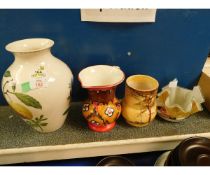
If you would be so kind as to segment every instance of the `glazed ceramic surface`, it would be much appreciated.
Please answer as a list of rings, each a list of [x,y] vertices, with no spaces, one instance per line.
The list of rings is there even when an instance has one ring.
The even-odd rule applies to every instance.
[[[149,76],[143,75],[134,75],[129,77],[128,77],[126,81],[125,96],[123,100],[123,105],[122,114],[123,116],[130,125],[139,127],[147,125],[152,121],[153,121],[157,113],[156,104],[156,97],[159,84],[158,83],[155,79]]]
[[[182,140],[182,142],[177,145],[170,153],[167,157],[167,158],[164,165],[167,166],[210,166],[210,139],[203,137],[193,136],[195,137],[192,137]]]
[[[9,104],[15,111],[21,115],[24,120],[36,130],[42,132],[51,132],[60,128],[63,124],[67,116],[68,110],[70,103],[70,93],[72,84],[73,76],[68,66],[51,54],[50,50],[54,43],[51,39],[36,38],[34,39],[27,39],[16,41],[7,45],[6,50],[13,53],[15,58],[14,63],[5,71],[2,81],[2,90],[5,98]]]
[[[110,156],[103,158],[101,161],[100,160],[96,166],[135,166],[135,164],[130,160],[124,157],[120,156]]]
[[[159,156],[154,165],[155,166],[164,166],[168,156],[169,155],[171,151],[167,151],[165,152]]]
[[[80,72],[78,77],[81,83],[82,87],[87,89],[89,94],[89,99],[84,103],[82,111],[83,115],[88,122],[89,128],[95,131],[102,132],[111,130],[115,125],[116,121],[121,113],[121,105],[119,100],[115,96],[116,86],[120,84],[124,79],[124,74],[119,68],[115,66],[101,65],[97,65],[95,66],[87,67]]]
[[[181,121],[187,118],[191,115],[195,113],[203,110],[201,103],[203,103],[204,99],[199,87],[200,86],[195,86],[192,90],[177,86],[178,79],[177,81],[176,79],[168,83],[170,84],[161,89],[163,90],[158,94],[157,103],[159,116],[168,121],[175,121],[173,122]]]

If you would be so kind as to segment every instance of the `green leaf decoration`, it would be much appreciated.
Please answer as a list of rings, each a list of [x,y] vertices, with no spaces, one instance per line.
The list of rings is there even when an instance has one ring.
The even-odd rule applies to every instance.
[[[43,126],[47,126],[49,124],[47,123],[42,123],[39,125]]]
[[[16,88],[16,86],[14,84],[12,87],[13,92],[15,92]]]
[[[11,77],[11,74],[9,70],[8,70],[4,73],[4,77]]]
[[[14,93],[15,96],[22,102],[26,105],[29,106],[40,109],[42,109],[42,107],[40,103],[34,98],[28,95],[20,93]]]
[[[42,121],[44,121],[48,119],[43,117],[45,116],[41,115],[40,117],[36,117],[35,120],[31,119],[33,120],[28,120],[26,121],[31,127],[36,128],[40,128],[41,131],[43,131],[43,128],[41,127],[46,126],[49,124]]]
[[[40,121],[44,121],[48,119],[46,118],[42,118],[44,119],[40,119]]]
[[[69,111],[70,109],[70,105],[65,111],[63,114],[64,115],[66,115]]]

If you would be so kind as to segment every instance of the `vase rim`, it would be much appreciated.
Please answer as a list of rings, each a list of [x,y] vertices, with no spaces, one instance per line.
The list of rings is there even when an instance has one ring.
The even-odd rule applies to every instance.
[[[10,52],[15,53],[28,53],[40,51],[51,48],[54,45],[54,41],[50,39],[46,38],[27,38],[29,39],[24,39],[15,41],[10,43],[6,45],[5,49]]]
[[[153,91],[158,89],[159,85],[158,80],[157,80],[153,77],[148,75],[138,74],[134,75],[132,75],[127,78],[126,81],[126,85],[131,88],[137,91],[146,92],[148,92]]]
[[[78,77],[79,80],[83,88],[92,89],[109,89],[118,85],[123,82],[125,78],[125,74],[124,73],[118,66],[102,65],[93,65],[95,66],[90,66],[83,69],[79,72]]]

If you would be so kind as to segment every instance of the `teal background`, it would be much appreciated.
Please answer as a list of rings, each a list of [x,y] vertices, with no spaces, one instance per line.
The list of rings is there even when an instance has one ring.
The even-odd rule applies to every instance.
[[[156,23],[108,23],[80,22],[80,9],[47,9],[32,9],[15,9],[11,10],[5,9],[0,9],[0,78],[4,72],[14,59],[12,55],[5,50],[5,45],[12,41],[26,38],[41,37],[46,37],[54,40],[55,44],[52,50],[53,54],[69,65],[74,75],[73,96],[73,101],[77,101],[85,99],[87,95],[86,91],[81,88],[77,78],[79,71],[87,66],[99,64],[118,65],[124,71],[127,77],[133,74],[147,74],[156,78],[160,84],[160,88],[167,84],[171,80],[175,78],[179,79],[179,85],[189,88],[196,84],[209,51],[210,41],[210,10],[191,10],[187,9],[181,10],[169,10],[157,9]],[[124,83],[119,86],[117,93],[118,97],[122,97],[124,93]],[[6,104],[1,92],[0,94],[0,105]],[[130,56],[126,53],[131,52]]]

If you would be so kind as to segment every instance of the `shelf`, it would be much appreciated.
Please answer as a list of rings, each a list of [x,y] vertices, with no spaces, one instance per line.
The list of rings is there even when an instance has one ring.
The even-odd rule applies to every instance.
[[[55,132],[49,133],[39,133],[34,130],[24,123],[20,117],[12,111],[10,107],[4,106],[0,107],[0,164],[6,164],[52,160],[69,159],[75,158],[90,157],[121,154],[134,153],[168,150],[172,149],[183,139],[196,135],[210,138],[210,114],[207,110],[202,111],[179,123],[171,123],[163,120],[157,116],[155,120],[148,126],[140,128],[133,127],[126,124],[122,117],[117,121],[117,125],[112,131],[105,133],[97,133],[88,129],[86,122],[82,116],[81,111],[81,103],[72,103],[71,109],[68,117],[63,127]]]

